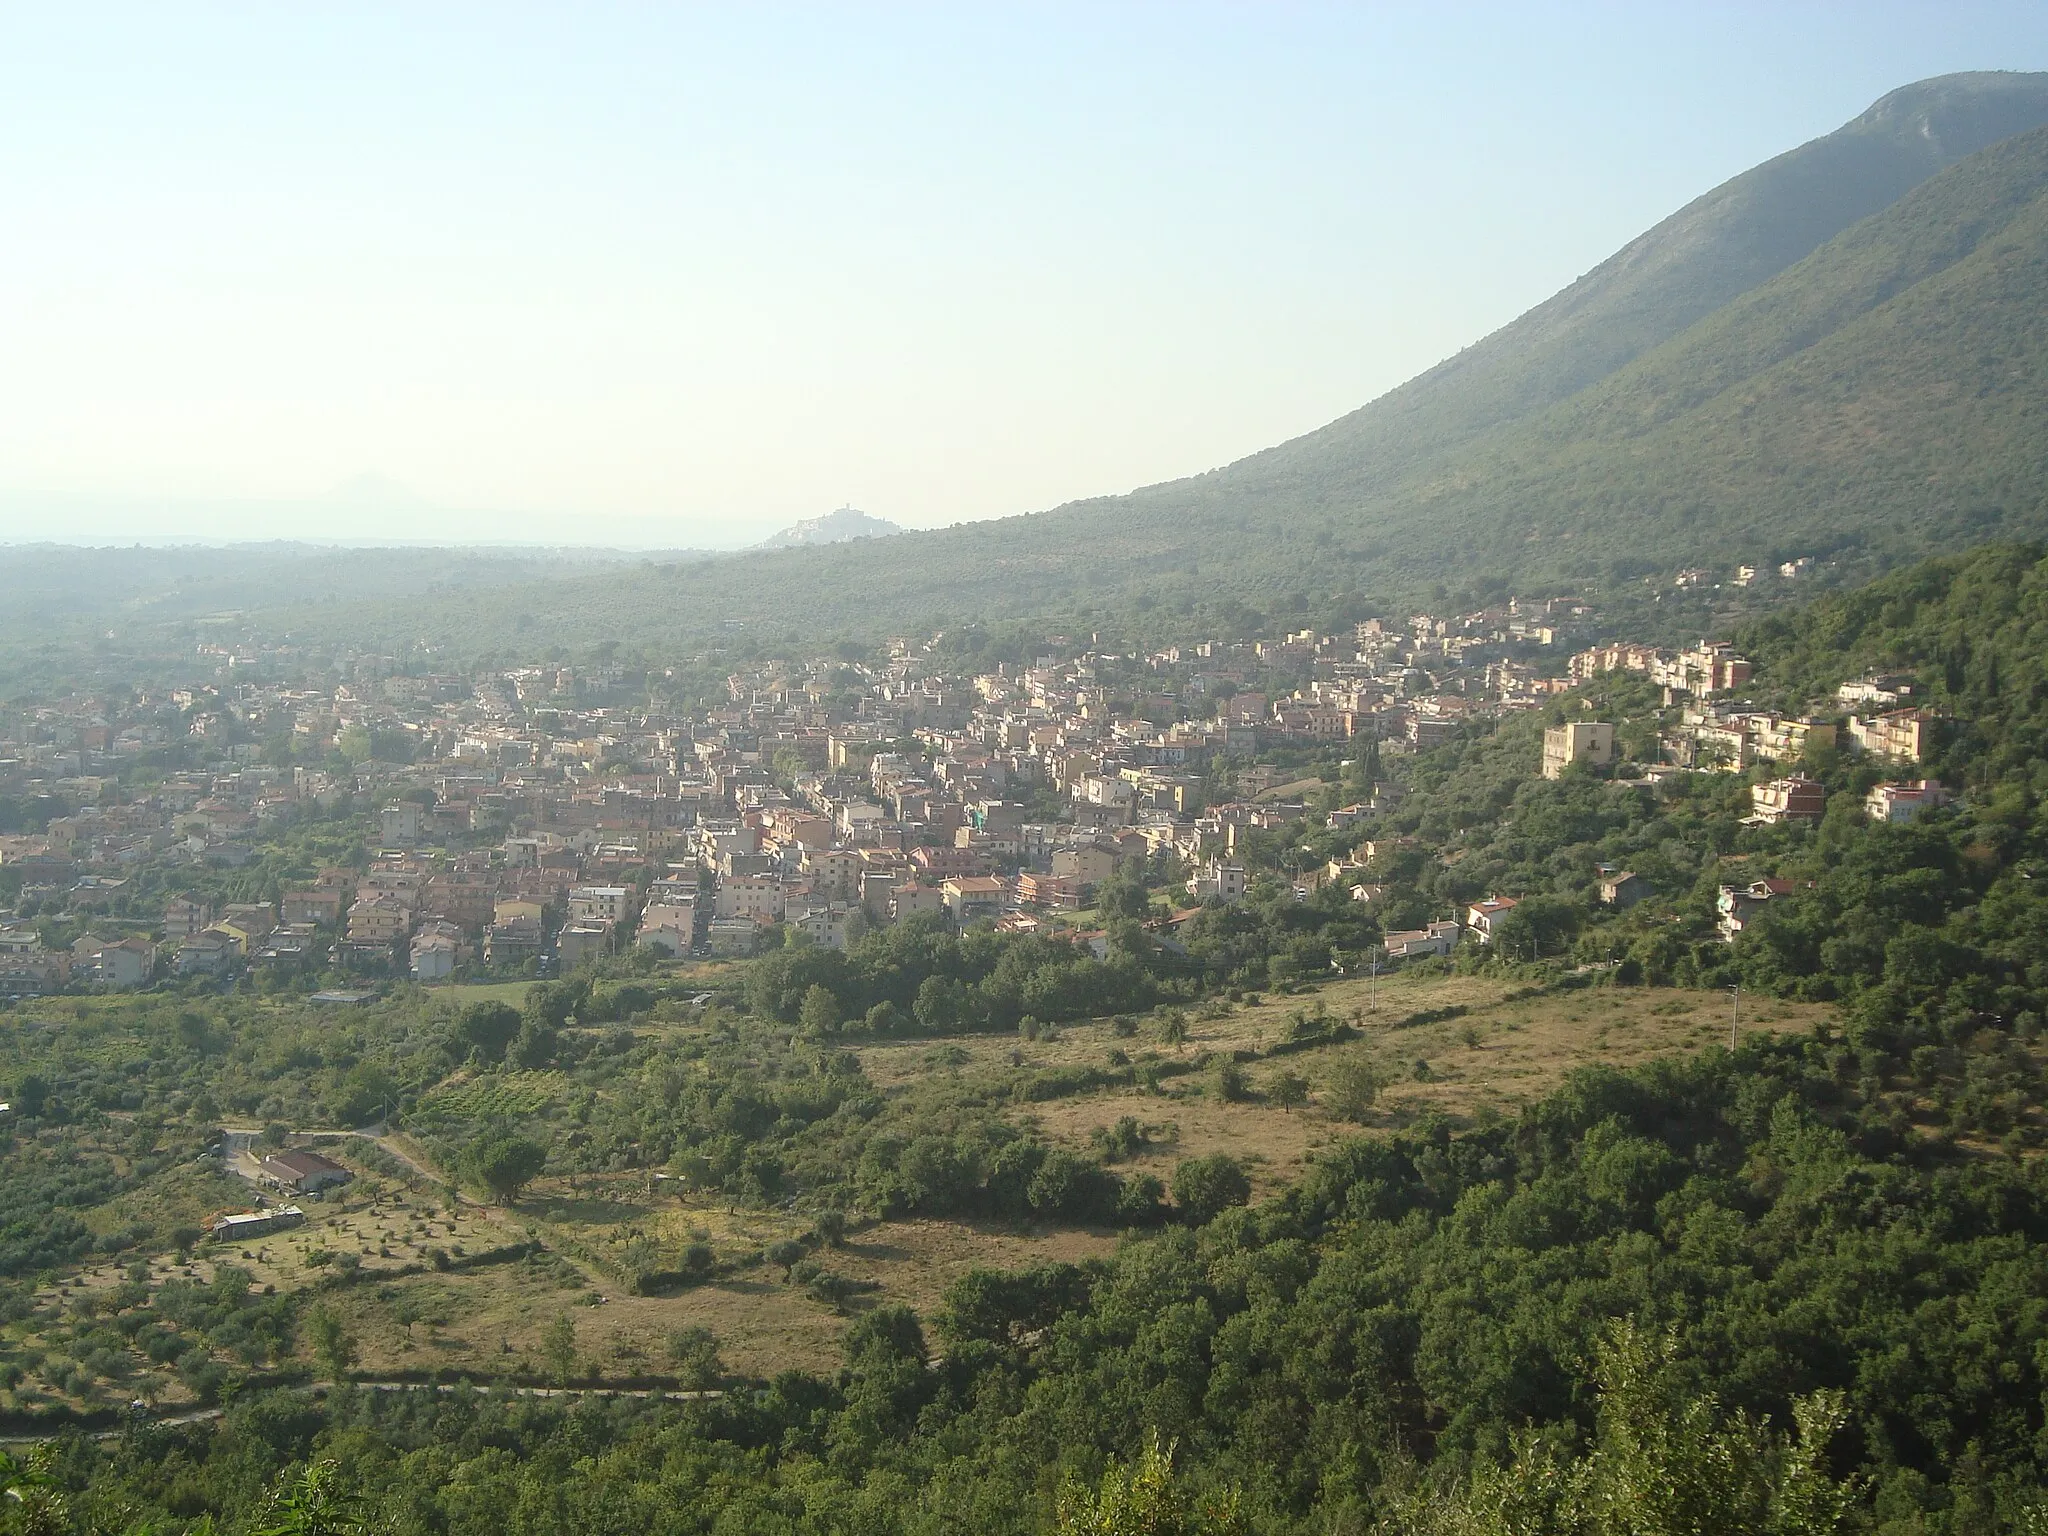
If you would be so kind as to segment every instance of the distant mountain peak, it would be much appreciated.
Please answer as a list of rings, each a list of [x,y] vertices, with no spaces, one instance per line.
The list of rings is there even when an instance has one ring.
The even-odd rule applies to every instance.
[[[836,544],[859,539],[887,537],[905,532],[904,528],[885,519],[877,518],[848,505],[823,516],[798,522],[778,532],[753,548],[765,550]]]

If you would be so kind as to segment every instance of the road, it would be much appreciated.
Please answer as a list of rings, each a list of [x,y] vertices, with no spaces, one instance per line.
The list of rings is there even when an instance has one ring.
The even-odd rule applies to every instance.
[[[468,1391],[499,1393],[532,1398],[618,1398],[682,1402],[722,1400],[727,1394],[721,1389],[693,1390],[642,1388],[505,1386],[489,1383],[429,1383],[381,1380],[361,1380],[350,1382],[356,1389],[383,1392],[417,1392],[454,1393]],[[219,1420],[225,1410],[212,1408],[162,1416],[145,1415],[150,1425],[169,1427]],[[34,1446],[57,1436],[0,1436],[0,1446]],[[92,1432],[86,1437],[95,1440],[115,1439],[128,1431],[123,1427]],[[314,1396],[324,1396],[332,1387],[325,1383],[314,1386]]]

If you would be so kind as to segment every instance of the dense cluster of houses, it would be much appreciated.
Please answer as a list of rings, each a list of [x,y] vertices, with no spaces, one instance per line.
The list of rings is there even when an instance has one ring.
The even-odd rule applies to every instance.
[[[1122,861],[1170,853],[1186,864],[1189,900],[1241,900],[1249,886],[1242,840],[1309,814],[1273,770],[1244,765],[1265,749],[1371,737],[1392,752],[1433,745],[1470,720],[1536,704],[1564,685],[1524,658],[1584,609],[1512,604],[1474,614],[1131,655],[1078,647],[977,675],[948,671],[933,644],[897,643],[885,665],[856,667],[831,658],[734,672],[725,705],[691,717],[613,700],[623,676],[601,668],[528,667],[476,676],[407,673],[390,657],[345,657],[329,686],[290,685],[291,652],[203,648],[208,680],[130,699],[82,698],[0,719],[0,792],[55,795],[68,808],[37,835],[0,839],[0,861],[16,866],[24,905],[110,915],[69,953],[50,951],[23,925],[0,936],[0,992],[42,991],[77,982],[134,986],[156,975],[207,976],[304,961],[439,980],[466,968],[571,967],[589,953],[635,942],[671,952],[744,953],[768,924],[784,924],[827,946],[919,910],[1027,927],[1047,912],[1080,909]],[[146,932],[123,897],[138,871],[240,869],[292,822],[345,803],[363,813],[375,852],[365,868],[327,867],[263,903],[216,904],[190,893],[169,900]],[[172,747],[208,763],[137,780],[123,766]]]
[[[1674,653],[1621,644],[1579,652],[1561,677],[1539,662],[1586,610],[1512,602],[1477,613],[1119,655],[1080,644],[980,674],[947,666],[943,640],[896,643],[881,663],[767,663],[732,672],[719,708],[663,711],[641,678],[608,668],[528,667],[470,675],[406,672],[390,657],[342,657],[322,682],[290,682],[292,654],[208,648],[199,659],[210,677],[160,694],[81,698],[0,717],[0,794],[62,802],[40,832],[0,837],[26,906],[92,919],[69,949],[46,948],[33,924],[0,924],[0,995],[291,965],[440,980],[476,968],[539,975],[630,944],[674,954],[744,954],[775,924],[829,947],[918,911],[1021,928],[1079,909],[1125,860],[1178,861],[1189,903],[1243,900],[1251,886],[1246,841],[1325,814],[1336,827],[1390,805],[1393,784],[1359,806],[1313,807],[1265,756],[1280,748],[1372,742],[1383,755],[1431,747],[1470,721],[1537,706],[1578,682],[1617,670],[1641,673],[1683,704],[1682,726],[1663,745],[1672,762],[1695,768],[1789,761],[1836,733],[1832,721],[1754,711],[1720,697],[1749,681],[1749,663],[1720,644]],[[355,817],[373,856],[287,882],[266,902],[209,902],[197,872],[243,868],[298,820],[342,809]],[[1919,757],[1927,724],[1904,679],[1870,678],[1843,687],[1850,745],[1901,762]],[[1620,750],[1612,723],[1583,720],[1546,733],[1543,772],[1613,763]],[[1756,788],[1757,819],[1817,816],[1816,787],[1794,775]],[[1870,812],[1897,821],[1938,800],[1938,785],[1884,785]],[[1302,895],[1331,879],[1362,885],[1363,858],[1293,875]],[[153,888],[186,890],[139,913],[127,892],[146,868]],[[128,765],[175,746],[180,766],[143,775]],[[1434,927],[1398,938],[1414,954],[1445,945]]]

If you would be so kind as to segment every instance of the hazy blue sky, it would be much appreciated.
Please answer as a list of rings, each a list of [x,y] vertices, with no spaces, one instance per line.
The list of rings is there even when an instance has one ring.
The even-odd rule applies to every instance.
[[[1019,512],[1205,469],[1322,424],[1514,317],[1708,186],[1848,119],[1892,86],[1963,68],[2048,68],[2048,6],[2029,4],[1226,5],[524,6],[13,5],[0,12],[0,537],[325,536],[731,545],[846,502],[915,526]],[[365,476],[396,483],[434,515],[373,484],[299,517],[264,503],[311,502]]]

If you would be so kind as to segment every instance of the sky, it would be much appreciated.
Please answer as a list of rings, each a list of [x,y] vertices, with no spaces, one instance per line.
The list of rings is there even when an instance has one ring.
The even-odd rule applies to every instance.
[[[2037,3],[1536,5],[1084,4],[234,6],[0,3],[0,541],[285,538],[732,548],[844,504],[920,528],[1031,511],[1213,468],[1338,417],[1505,323],[1713,184],[1848,120],[1894,86],[1964,68],[2048,69],[2048,7]]]

